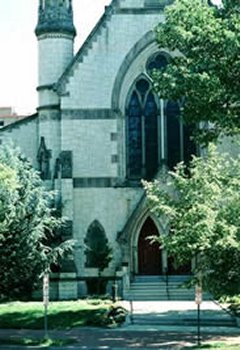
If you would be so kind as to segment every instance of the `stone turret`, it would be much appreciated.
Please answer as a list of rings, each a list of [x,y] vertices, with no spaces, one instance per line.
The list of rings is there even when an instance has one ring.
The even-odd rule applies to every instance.
[[[58,104],[57,97],[51,90],[54,83],[56,83],[72,59],[73,55],[73,49],[74,39],[76,32],[73,22],[73,13],[71,0],[39,0],[38,21],[35,31],[35,33],[38,39],[38,78],[39,108],[48,106]]]
[[[39,148],[38,155],[39,169],[44,180],[53,180],[54,176],[54,171],[61,152],[61,123],[60,98],[54,87],[65,70],[72,60],[73,56],[73,51],[74,39],[76,35],[76,31],[73,22],[73,12],[71,0],[39,0],[38,15],[38,22],[35,31],[38,41],[38,87],[37,87],[39,103],[38,102],[39,132]]]
[[[53,32],[57,32],[62,34],[64,33],[73,37],[77,34],[73,22],[73,16],[72,5],[71,0],[40,0],[39,7],[38,23],[35,32],[37,36],[47,33]]]

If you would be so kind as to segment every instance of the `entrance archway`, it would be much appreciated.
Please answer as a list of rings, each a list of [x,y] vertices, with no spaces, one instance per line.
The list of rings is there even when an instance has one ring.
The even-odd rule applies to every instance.
[[[158,275],[162,274],[162,252],[160,248],[159,243],[156,242],[151,244],[148,237],[154,235],[159,235],[158,229],[151,218],[147,218],[141,229],[138,241],[138,273],[141,275]]]

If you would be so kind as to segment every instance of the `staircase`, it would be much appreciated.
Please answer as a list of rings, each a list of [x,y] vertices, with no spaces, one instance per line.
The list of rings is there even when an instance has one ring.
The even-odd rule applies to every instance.
[[[195,288],[186,288],[185,283],[189,280],[189,276],[168,276],[166,280],[166,276],[135,276],[135,277],[129,288],[125,293],[124,297],[126,305],[129,304],[129,318],[128,322],[137,325],[163,326],[174,327],[187,327],[192,329],[196,329],[198,320],[197,306],[195,302]],[[222,329],[229,329],[236,328],[236,320],[218,304],[211,301],[211,295],[207,293],[203,293],[203,301],[200,306],[201,310],[201,327],[212,327]]]
[[[193,301],[195,298],[195,288],[187,288],[183,285],[189,280],[189,276],[168,276],[168,279],[164,276],[135,276],[134,280],[131,284],[129,290],[126,291],[124,296],[125,300],[142,301],[161,301],[172,300]],[[210,295],[204,292],[203,299],[209,301]]]

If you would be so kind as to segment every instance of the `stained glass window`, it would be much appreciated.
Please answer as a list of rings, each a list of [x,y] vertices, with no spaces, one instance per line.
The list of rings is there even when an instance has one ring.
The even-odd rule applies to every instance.
[[[185,125],[180,117],[180,110],[178,102],[168,101],[166,108],[166,116],[167,120],[166,124],[167,150],[167,164],[169,169],[173,169],[179,161],[184,161],[187,165],[191,159],[192,155],[196,154],[196,145],[192,139],[193,131],[193,126]]]
[[[127,147],[127,177],[130,179],[139,179],[144,178],[150,181],[154,177],[158,170],[159,164],[164,160],[169,169],[173,169],[178,162],[184,160],[187,164],[190,160],[192,154],[196,154],[196,147],[194,143],[191,139],[193,128],[183,124],[180,114],[180,109],[178,101],[165,101],[159,98],[152,89],[152,84],[143,74],[135,83],[131,89],[130,97],[126,109]],[[161,69],[166,67],[170,59],[165,53],[160,52],[152,57],[147,63],[146,68],[149,74],[154,69]]]
[[[157,127],[158,123],[157,119],[158,113],[158,109],[154,95],[151,89],[150,83],[144,78],[140,78],[135,84],[129,102],[127,109],[127,135],[128,143],[127,141],[128,157],[128,177],[137,179],[144,178],[148,179],[152,178],[157,170],[158,164],[158,142]]]
[[[166,126],[167,136],[166,134],[167,140],[167,164],[169,168],[170,169],[174,169],[173,168],[181,159],[181,155],[180,122],[180,111],[178,103],[173,101],[169,101],[167,104],[166,109],[166,122],[167,128]]]
[[[158,114],[158,110],[156,102],[153,93],[150,91],[147,97],[146,102],[144,107],[145,125],[145,152],[146,174],[146,179],[150,180],[154,176],[157,171],[158,165],[158,122],[157,118]]]
[[[132,94],[129,104],[127,112],[128,118],[128,159],[129,175],[133,177],[137,177],[141,176],[142,166],[142,128],[141,121],[142,111],[141,106],[138,95],[135,90]]]
[[[147,69],[148,73],[152,73],[150,72],[154,69],[161,69],[166,67],[168,63],[168,59],[166,55],[161,53],[158,54],[152,58],[151,58],[147,64]]]
[[[196,143],[194,142],[192,138],[194,131],[194,125],[183,125],[184,145],[184,162],[188,165],[192,157],[192,155],[196,155],[197,151]]]

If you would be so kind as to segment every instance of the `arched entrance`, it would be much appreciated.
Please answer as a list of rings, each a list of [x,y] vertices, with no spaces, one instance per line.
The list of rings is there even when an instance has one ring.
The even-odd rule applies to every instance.
[[[154,235],[159,235],[158,229],[151,218],[147,218],[144,224],[141,229],[138,241],[138,273],[141,275],[158,275],[162,274],[162,252],[158,242],[151,244],[148,237]]]

